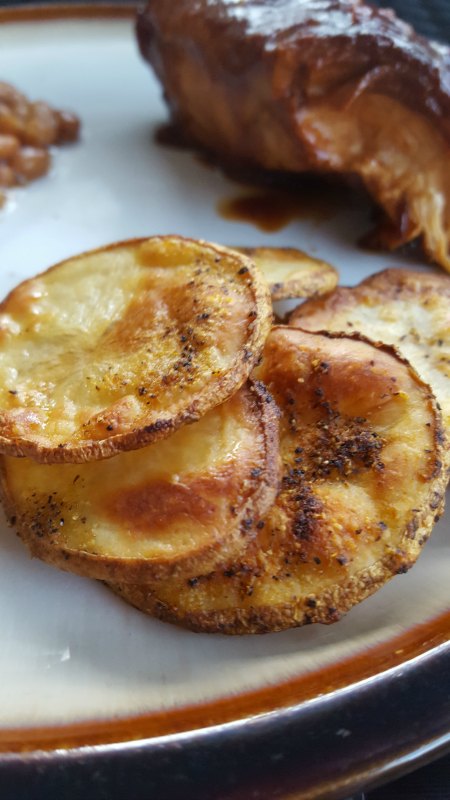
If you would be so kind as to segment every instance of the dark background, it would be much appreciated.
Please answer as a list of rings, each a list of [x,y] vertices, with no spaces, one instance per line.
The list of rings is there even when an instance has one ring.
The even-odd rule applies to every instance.
[[[352,799],[353,800],[367,800],[450,800],[450,755],[387,785]],[[413,25],[418,32],[445,42],[450,42],[450,0],[372,0],[373,5],[394,8],[398,15]],[[21,0],[21,2],[8,2],[0,0],[0,6],[14,5],[23,6],[36,4],[35,0]],[[173,3],[174,13],[176,8],[176,0],[163,0]],[[131,6],[139,4],[133,0],[127,0]]]

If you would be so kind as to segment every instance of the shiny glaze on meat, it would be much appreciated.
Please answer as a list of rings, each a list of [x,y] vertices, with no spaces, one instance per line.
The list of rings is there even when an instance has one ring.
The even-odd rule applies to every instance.
[[[422,235],[428,256],[450,269],[450,49],[419,37],[390,11],[372,8],[357,0],[253,0],[238,2],[231,0],[178,0],[176,14],[164,0],[150,0],[138,18],[137,31],[142,54],[153,66],[162,83],[174,120],[182,127],[188,137],[227,160],[241,165],[292,172],[309,171],[358,176],[384,211],[386,219],[379,239],[391,248]]]

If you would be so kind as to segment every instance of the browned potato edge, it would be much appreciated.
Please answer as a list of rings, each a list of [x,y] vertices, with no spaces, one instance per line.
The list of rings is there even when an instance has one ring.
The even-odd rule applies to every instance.
[[[94,554],[58,545],[49,536],[37,537],[19,517],[6,480],[4,459],[0,456],[0,496],[9,524],[16,529],[17,535],[27,546],[32,556],[65,571],[96,579],[132,583],[161,580],[168,577],[189,576],[200,570],[212,571],[241,556],[255,533],[255,525],[250,530],[244,523],[244,519],[251,517],[255,523],[266,512],[273,502],[278,490],[280,475],[280,465],[278,445],[278,407],[262,383],[250,381],[248,386],[263,435],[265,468],[263,474],[253,478],[253,491],[237,519],[232,531],[224,531],[222,539],[211,542],[208,547],[173,559],[120,558]]]

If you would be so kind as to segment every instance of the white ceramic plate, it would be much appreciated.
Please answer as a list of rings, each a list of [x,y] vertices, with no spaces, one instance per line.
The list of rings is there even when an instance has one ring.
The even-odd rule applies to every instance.
[[[449,514],[440,521],[418,564],[407,576],[399,576],[334,626],[305,628],[262,637],[229,638],[194,634],[150,619],[122,603],[100,584],[57,571],[29,558],[24,548],[2,521],[0,532],[0,746],[3,752],[43,746],[50,748],[168,734],[241,718],[372,680],[373,676],[419,656],[449,638]],[[351,284],[386,266],[405,264],[405,259],[362,252],[354,243],[366,224],[362,212],[338,213],[327,221],[299,220],[275,234],[263,234],[251,225],[225,221],[216,211],[217,203],[238,189],[219,172],[202,165],[192,154],[158,146],[153,142],[153,131],[167,116],[156,80],[138,56],[131,19],[93,18],[17,22],[0,25],[0,77],[18,86],[28,95],[77,112],[84,123],[81,143],[57,151],[51,175],[23,190],[11,191],[8,206],[0,214],[0,294],[4,294],[19,281],[72,254],[113,241],[159,233],[178,233],[229,244],[297,246],[331,262],[340,269],[342,283]]]

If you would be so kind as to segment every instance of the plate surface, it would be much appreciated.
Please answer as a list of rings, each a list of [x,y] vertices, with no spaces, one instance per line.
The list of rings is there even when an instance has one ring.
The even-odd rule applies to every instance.
[[[122,603],[100,584],[58,572],[31,559],[2,520],[0,530],[0,748],[4,754],[45,747],[49,750],[175,734],[297,705],[307,715],[322,696],[345,705],[355,689],[392,684],[392,677],[419,675],[421,667],[443,656],[450,629],[450,565],[449,512],[438,524],[416,567],[407,575],[398,577],[332,627],[312,627],[259,637],[232,638],[194,634],[152,620]],[[220,200],[238,194],[240,188],[191,154],[155,145],[153,133],[167,116],[157,83],[137,54],[131,19],[103,18],[0,24],[0,75],[34,98],[42,97],[55,106],[74,110],[83,120],[82,142],[56,152],[51,175],[23,190],[12,191],[0,217],[0,292],[3,296],[15,284],[65,257],[112,241],[153,234],[178,233],[228,244],[294,246],[330,261],[341,270],[341,282],[349,285],[386,266],[408,265],[408,259],[361,251],[354,243],[367,226],[366,209],[353,208],[348,214],[337,209],[321,218],[304,217],[269,235],[249,224],[225,221],[216,210]],[[420,724],[402,756],[437,746],[441,730],[426,743]],[[344,776],[354,768],[348,754],[334,791],[344,793]],[[348,723],[335,733],[339,740],[351,738],[353,728]],[[173,746],[173,736],[157,742],[161,748]],[[13,768],[15,758],[3,755],[3,765]],[[442,705],[433,709],[437,720],[444,711]],[[320,718],[327,729],[326,703]],[[184,733],[177,743],[187,742],[191,734]],[[368,763],[374,774],[383,767]],[[392,758],[399,756],[392,744]]]

